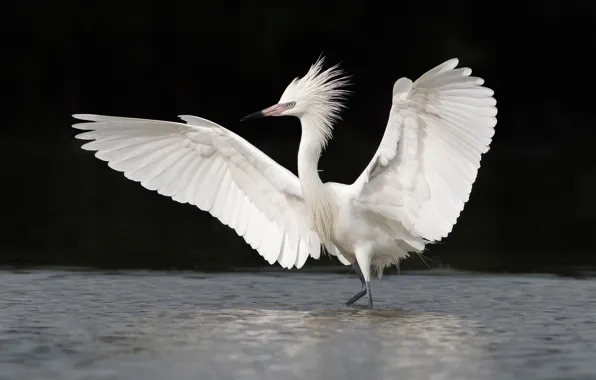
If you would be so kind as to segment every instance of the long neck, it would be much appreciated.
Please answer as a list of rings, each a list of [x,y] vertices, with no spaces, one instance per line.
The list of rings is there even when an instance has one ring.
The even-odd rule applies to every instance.
[[[320,240],[324,243],[331,242],[332,232],[335,216],[337,212],[337,206],[328,190],[325,187],[318,174],[318,164],[321,153],[326,141],[325,136],[321,131],[321,126],[317,125],[318,120],[307,115],[300,117],[302,125],[302,135],[298,155],[298,173],[305,202],[311,217],[314,230],[318,233]]]

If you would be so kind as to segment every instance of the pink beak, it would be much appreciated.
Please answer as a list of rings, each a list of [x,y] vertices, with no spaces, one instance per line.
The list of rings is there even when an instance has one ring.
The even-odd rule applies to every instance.
[[[280,104],[276,104],[261,111],[258,111],[251,114],[241,119],[241,121],[244,121],[269,116],[278,116],[280,115],[286,110],[284,106]]]

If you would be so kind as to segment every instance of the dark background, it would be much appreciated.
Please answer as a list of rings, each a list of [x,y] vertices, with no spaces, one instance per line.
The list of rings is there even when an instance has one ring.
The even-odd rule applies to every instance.
[[[0,228],[0,265],[86,265],[106,267],[224,269],[234,266],[267,264],[238,236],[207,213],[146,190],[79,148],[82,142],[74,138],[72,113],[92,113],[173,120],[180,114],[192,114],[211,119],[239,134],[295,173],[300,128],[298,118],[275,118],[249,123],[238,122],[246,114],[276,103],[289,81],[303,75],[322,52],[353,75],[353,94],[320,165],[323,181],[353,182],[376,150],[386,124],[394,81],[403,75],[413,79],[446,59],[457,57],[494,90],[499,109],[497,131],[490,152],[485,156],[472,195],[449,239],[428,249],[431,267],[445,265],[465,269],[505,271],[550,271],[559,273],[596,265],[592,238],[596,232],[596,129],[594,113],[594,58],[596,1],[442,2],[408,1],[377,2],[355,1],[261,1],[257,2],[205,1],[59,1],[19,2],[6,9],[0,31],[4,40],[2,57],[3,117],[0,146],[3,219]],[[310,267],[334,263],[327,258],[306,263]],[[421,266],[420,258],[411,258],[404,265]]]

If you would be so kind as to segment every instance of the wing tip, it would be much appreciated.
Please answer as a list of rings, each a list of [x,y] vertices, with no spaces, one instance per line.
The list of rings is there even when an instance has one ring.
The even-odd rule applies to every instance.
[[[218,124],[210,120],[200,117],[192,115],[178,115],[178,119],[179,118],[184,121],[189,125],[194,126],[210,128],[220,128],[222,127]]]
[[[445,64],[451,66],[452,64],[454,68],[455,67],[459,64],[459,58],[455,57],[446,61]]]
[[[101,117],[100,115],[90,114],[72,114],[71,116],[76,119],[79,120],[85,121],[86,122],[72,124],[72,128],[78,129],[81,130],[90,130],[94,129],[92,126],[93,122],[95,122],[99,121]]]
[[[96,121],[101,117],[100,115],[90,114],[72,114],[71,116],[76,119],[90,121]]]
[[[94,129],[93,124],[93,123],[84,122],[82,123],[76,123],[72,125],[72,129],[73,128],[80,130],[89,131]],[[82,133],[77,135],[76,134],[75,138],[82,138],[78,136],[80,136],[84,134],[85,133]]]

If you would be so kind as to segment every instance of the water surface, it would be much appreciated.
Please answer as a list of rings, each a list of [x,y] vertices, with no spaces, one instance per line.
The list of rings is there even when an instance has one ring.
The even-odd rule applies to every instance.
[[[348,308],[342,304],[360,289],[356,275],[299,273],[217,274],[121,272],[47,271],[14,272],[0,270],[0,379],[87,379],[199,380],[216,379],[325,379],[461,379],[596,379],[596,281],[540,276],[468,275],[394,275],[372,282],[376,309]]]

